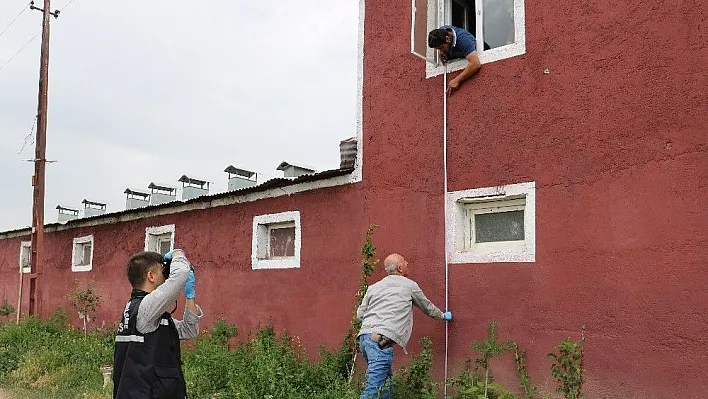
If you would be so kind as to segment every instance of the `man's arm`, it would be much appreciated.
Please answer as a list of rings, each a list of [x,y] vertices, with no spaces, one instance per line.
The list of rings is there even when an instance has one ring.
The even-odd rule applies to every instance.
[[[361,303],[357,310],[357,318],[362,321],[367,309],[370,297],[368,293],[367,291]]]
[[[441,319],[443,318],[443,312],[437,307],[425,296],[423,292],[420,288],[416,283],[413,290],[412,295],[413,304],[419,308],[427,315],[432,318]]]
[[[183,289],[187,281],[189,273],[190,266],[187,260],[184,256],[177,256],[171,261],[170,274],[164,283],[148,294],[142,301],[138,310],[136,329],[141,333],[146,334],[154,331],[158,328],[162,314],[173,306],[179,294]]]
[[[456,91],[463,82],[477,73],[481,67],[481,63],[478,56],[476,50],[467,55],[466,60],[467,58],[468,63],[464,70],[453,79],[449,82],[448,89],[448,94],[452,94],[452,92]]]
[[[179,335],[179,338],[183,340],[196,338],[199,334],[199,322],[203,314],[201,308],[195,303],[194,299],[186,299],[186,306],[183,318],[183,320],[173,320]]]

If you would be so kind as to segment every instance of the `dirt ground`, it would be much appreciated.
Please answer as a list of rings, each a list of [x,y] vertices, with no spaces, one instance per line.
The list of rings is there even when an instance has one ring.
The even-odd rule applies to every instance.
[[[0,399],[11,399],[11,398],[7,392],[1,389],[0,390]]]

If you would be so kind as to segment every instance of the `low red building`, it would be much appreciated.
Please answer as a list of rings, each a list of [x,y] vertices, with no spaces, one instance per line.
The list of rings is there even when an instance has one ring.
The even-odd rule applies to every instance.
[[[374,237],[381,258],[392,251],[403,253],[412,265],[412,276],[435,303],[444,308],[446,294],[455,317],[449,328],[450,369],[455,372],[472,355],[468,344],[484,337],[489,320],[500,322],[500,338],[513,340],[527,350],[531,378],[551,392],[550,362],[545,355],[564,337],[580,338],[581,325],[586,327],[586,395],[590,398],[700,398],[708,394],[707,372],[708,316],[704,308],[708,295],[702,284],[708,280],[708,151],[706,127],[708,109],[708,4],[697,2],[630,1],[562,4],[528,0],[415,0],[380,2],[361,2],[360,99],[357,161],[355,167],[268,182],[260,186],[48,225],[40,301],[45,314],[59,306],[65,306],[75,278],[83,285],[92,280],[103,297],[97,321],[115,322],[130,291],[124,275],[125,259],[135,251],[180,246],[198,267],[198,301],[206,311],[204,326],[223,316],[246,332],[272,317],[277,328],[286,327],[313,352],[319,344],[337,345],[348,325],[359,275],[359,252],[368,224],[381,226]],[[477,36],[483,69],[448,100],[447,157],[443,156],[443,69],[413,55],[431,56],[425,47],[426,31],[443,23],[461,24]],[[29,229],[0,233],[0,294],[12,303],[18,296],[18,271]],[[436,374],[442,377],[445,326],[417,313],[413,342],[427,334],[436,346]],[[507,358],[494,370],[501,381],[514,384],[513,366]],[[449,192],[444,196],[445,157]],[[404,363],[407,355],[398,353],[397,365]],[[453,61],[451,72],[465,66]],[[446,246],[449,277],[446,285]]]

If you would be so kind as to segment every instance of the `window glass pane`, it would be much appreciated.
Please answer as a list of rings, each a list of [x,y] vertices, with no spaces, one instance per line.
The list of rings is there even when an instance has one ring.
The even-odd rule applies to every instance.
[[[269,239],[270,257],[289,257],[294,256],[295,227],[290,227],[286,228],[279,228],[271,229]]]
[[[476,243],[524,240],[524,210],[497,213],[479,214],[475,214],[475,231],[476,235],[475,240]]]
[[[22,267],[24,268],[28,268],[30,267],[31,255],[31,248],[27,247],[23,247],[22,254]]]
[[[165,240],[163,239],[164,240],[159,241],[159,252],[163,255],[170,251],[171,249],[171,243],[169,240]]]
[[[92,245],[89,243],[85,244],[83,244],[83,257],[81,265],[90,265],[91,263],[91,255]]]
[[[495,48],[514,43],[515,37],[514,12],[514,0],[483,0],[483,32],[485,44],[485,50],[487,45],[491,48]]]

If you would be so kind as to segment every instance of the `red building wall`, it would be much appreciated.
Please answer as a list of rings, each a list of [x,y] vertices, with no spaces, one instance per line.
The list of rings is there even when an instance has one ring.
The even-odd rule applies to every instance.
[[[42,316],[49,316],[59,307],[71,309],[66,297],[77,285],[84,290],[92,281],[102,298],[93,327],[113,328],[130,294],[125,268],[128,257],[144,248],[146,227],[175,224],[175,247],[184,248],[197,271],[197,302],[205,312],[201,327],[208,329],[220,316],[237,325],[242,337],[271,320],[277,329],[288,328],[315,356],[320,343],[333,347],[339,345],[349,325],[360,273],[360,251],[366,227],[361,218],[362,211],[358,185],[329,188],[254,202],[147,218],[126,222],[58,231],[45,234],[46,249],[43,275],[41,279]],[[252,270],[251,261],[252,225],[254,216],[289,211],[300,210],[302,234],[301,265],[298,269]],[[26,237],[0,240],[0,294],[15,307],[17,299],[19,250],[21,240],[30,240]],[[71,272],[72,239],[90,234],[94,236],[93,269],[89,272]],[[26,274],[23,290],[23,312],[27,312],[29,279]],[[180,297],[180,306],[176,315],[181,318],[184,300]],[[73,313],[75,323],[79,325],[79,318]]]
[[[559,3],[526,0],[526,55],[484,65],[480,73],[451,97],[448,106],[448,173],[450,191],[532,181],[536,183],[536,262],[528,263],[450,264],[450,306],[456,317],[450,328],[451,367],[472,355],[469,344],[485,336],[487,321],[497,320],[501,325],[500,339],[513,339],[527,350],[531,377],[551,391],[549,351],[564,337],[580,338],[580,325],[586,325],[586,397],[646,398],[703,397],[708,393],[706,353],[708,317],[705,311],[708,251],[708,151],[706,125],[708,118],[708,5],[698,2],[629,1],[625,2]],[[414,277],[436,302],[442,305],[444,296],[442,120],[442,77],[425,79],[424,63],[410,54],[410,1],[370,1],[366,3],[364,99],[364,178],[367,218],[387,226],[379,238],[383,247],[396,248],[410,258]],[[444,328],[418,315],[414,339],[430,334],[436,344],[438,371],[442,369]],[[515,385],[511,360],[506,358],[495,370],[500,380]]]

